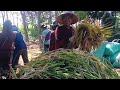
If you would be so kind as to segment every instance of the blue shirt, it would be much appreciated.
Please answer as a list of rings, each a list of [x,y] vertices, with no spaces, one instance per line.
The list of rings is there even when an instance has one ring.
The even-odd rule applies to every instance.
[[[18,50],[27,49],[27,47],[23,38],[22,34],[19,32],[16,33],[15,45],[15,49]]]
[[[41,36],[42,34],[43,39],[42,39],[44,44],[50,44],[50,35],[49,35],[48,39],[49,38],[48,40],[45,40],[46,35],[49,33],[51,33],[51,30],[47,29],[46,29],[42,32]]]

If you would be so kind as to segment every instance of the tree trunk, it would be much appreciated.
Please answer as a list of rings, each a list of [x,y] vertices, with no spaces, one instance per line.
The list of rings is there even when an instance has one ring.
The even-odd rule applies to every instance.
[[[39,44],[39,49],[42,50],[43,46],[42,40],[41,39],[41,35],[40,37],[41,33],[41,29],[40,26],[41,28],[40,17],[42,12],[40,11],[38,11],[37,16],[37,22],[38,32]]]
[[[15,25],[14,18],[14,12],[11,12],[13,24]]]
[[[55,19],[58,15],[58,11],[55,11]]]
[[[8,16],[8,11],[6,11],[6,19],[8,20],[9,19]]]
[[[27,27],[26,18],[25,11],[20,11],[22,17],[24,28],[25,34],[25,38],[26,42],[29,42],[28,34]]]
[[[50,24],[52,24],[52,11],[50,11]]]
[[[17,28],[18,26],[18,16],[17,18]]]
[[[5,11],[1,11],[2,14],[3,24],[5,20]]]
[[[115,33],[116,29],[116,25],[117,17],[116,17],[117,15],[117,11],[114,11],[115,15],[114,18],[115,18],[113,30]]]

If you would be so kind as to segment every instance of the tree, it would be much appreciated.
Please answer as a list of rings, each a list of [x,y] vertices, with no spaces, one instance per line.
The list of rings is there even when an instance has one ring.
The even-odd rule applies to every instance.
[[[112,13],[105,11],[107,12],[103,12],[105,13],[103,17],[102,18],[102,22],[103,26],[109,26],[107,25],[111,26],[114,26],[115,24],[115,17],[110,14]]]
[[[20,11],[22,17],[23,23],[25,34],[25,38],[26,42],[29,42],[28,32],[27,27],[26,18],[25,11]]]
[[[87,11],[74,11],[75,14],[82,20],[83,20],[88,17]]]
[[[88,13],[89,17],[93,19],[94,20],[99,20],[100,21],[101,20],[102,24],[101,22],[102,26],[107,26],[109,25],[110,26],[114,26],[115,24],[115,17],[113,11],[88,11]]]
[[[7,21],[9,19],[8,15],[8,11],[5,11]]]
[[[14,17],[14,12],[11,11],[10,14],[12,15],[13,23],[14,25],[15,23],[14,19],[13,15]]]
[[[3,22],[4,24],[5,18],[5,12],[3,11],[1,11]]]
[[[43,45],[42,42],[40,35],[41,35],[41,27],[40,29],[41,26],[40,19],[42,11],[38,11],[37,14],[37,20],[38,32],[39,44],[39,49],[41,50]]]

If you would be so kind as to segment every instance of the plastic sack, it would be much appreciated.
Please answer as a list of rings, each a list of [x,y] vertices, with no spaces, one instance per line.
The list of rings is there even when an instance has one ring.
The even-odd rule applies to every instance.
[[[113,64],[117,59],[118,61],[118,57],[120,56],[120,51],[119,51],[115,53],[111,56],[110,57],[110,62]]]
[[[92,52],[94,55],[101,59],[101,57],[102,59],[106,48],[106,45],[110,42],[105,41],[98,49]]]
[[[117,52],[113,55],[110,57],[110,61],[113,65],[113,67],[118,68],[120,68],[120,51]]]
[[[104,58],[110,62],[111,62],[111,60],[110,56],[104,56]]]
[[[113,64],[113,67],[116,68],[120,68],[120,63],[117,59]]]
[[[115,42],[111,42],[106,45],[105,53],[103,54],[110,56],[117,52],[118,51],[120,51],[120,43]]]

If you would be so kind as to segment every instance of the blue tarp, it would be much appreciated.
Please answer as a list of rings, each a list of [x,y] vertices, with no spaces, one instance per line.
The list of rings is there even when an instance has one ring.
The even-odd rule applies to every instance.
[[[101,47],[96,50],[92,52],[93,54],[99,58],[100,58],[101,61],[103,57],[105,58],[112,63],[113,67],[118,68],[120,68],[120,63],[117,57],[120,55],[120,43],[112,42],[108,43],[110,42],[105,42],[100,46]]]

